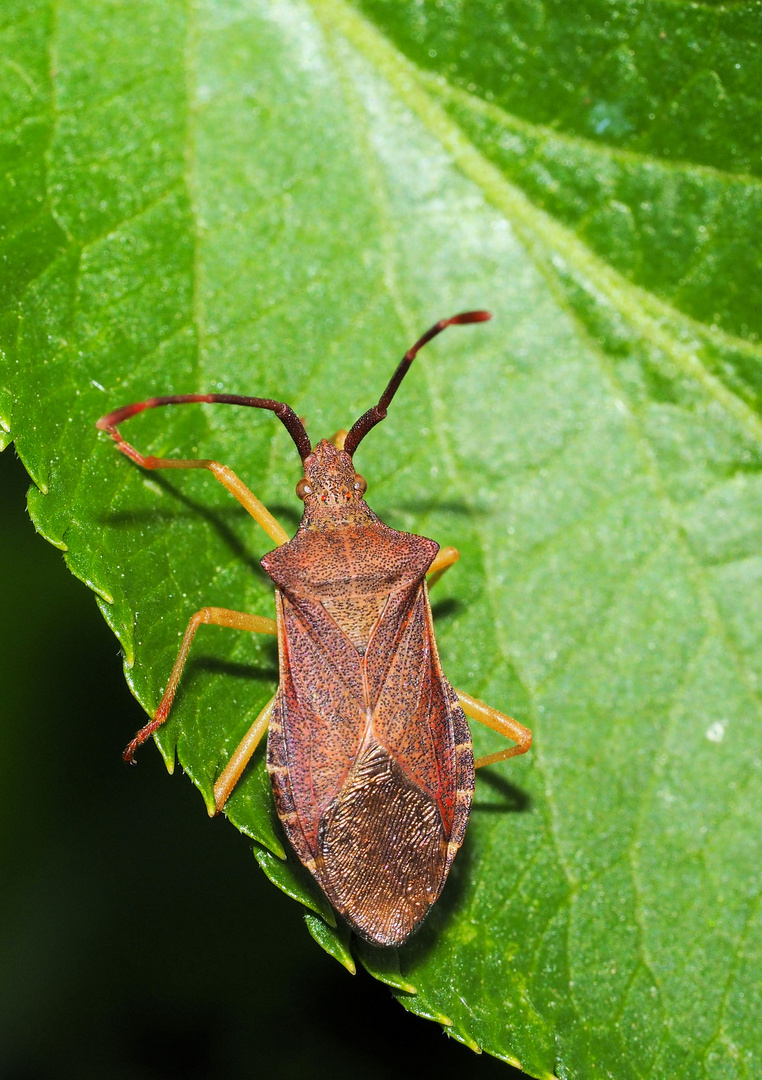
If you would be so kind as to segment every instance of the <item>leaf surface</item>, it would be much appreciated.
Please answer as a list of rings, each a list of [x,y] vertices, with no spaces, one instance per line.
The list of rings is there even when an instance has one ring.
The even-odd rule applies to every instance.
[[[445,893],[419,935],[397,954],[354,946],[357,957],[414,1011],[444,1023],[455,1037],[542,1076],[756,1077],[762,956],[759,901],[762,450],[761,289],[754,238],[760,226],[759,5],[460,3],[223,0],[149,5],[16,0],[2,12],[2,362],[0,417],[35,483],[28,502],[36,525],[93,591],[123,648],[129,685],[150,714],[158,703],[190,613],[206,604],[272,615],[272,592],[257,560],[272,545],[207,473],[143,474],[93,428],[102,413],[157,393],[232,392],[288,400],[316,439],[348,425],[377,398],[401,353],[434,319],[471,307],[494,311],[490,325],[452,330],[420,355],[388,417],[357,453],[372,505],[387,523],[458,546],[462,560],[434,592],[441,659],[452,683],[514,714],[536,732],[531,755],[480,774],[472,823]],[[274,642],[204,627],[159,746],[170,766],[176,757],[210,804],[213,781],[277,684]],[[218,458],[238,472],[291,530],[297,525],[298,459],[287,435],[269,414],[198,405],[135,417],[124,432],[144,453]],[[307,874],[284,849],[260,753],[226,809],[231,822],[254,839],[264,873],[307,907],[310,933],[349,968],[349,943]],[[493,734],[474,731],[477,753],[496,748]]]

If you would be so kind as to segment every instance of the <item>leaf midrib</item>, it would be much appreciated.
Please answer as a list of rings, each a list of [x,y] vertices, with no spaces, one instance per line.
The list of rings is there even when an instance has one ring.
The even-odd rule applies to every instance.
[[[524,193],[508,181],[500,172],[473,144],[420,83],[418,69],[395,49],[382,33],[342,0],[309,0],[321,25],[338,29],[390,85],[451,156],[461,172],[481,190],[484,197],[507,217],[540,272],[549,280],[553,273],[546,260],[554,261],[560,256],[595,285],[612,304],[651,344],[665,352],[679,368],[697,382],[762,445],[762,418],[709,371],[691,350],[662,329],[659,323],[664,320],[690,325],[692,321],[645,290],[631,284],[582,244],[576,236],[545,212],[535,207]],[[739,340],[736,344],[762,359],[762,347]]]
[[[535,233],[547,244],[549,227],[556,245],[561,237],[567,255],[573,255],[576,266],[584,266],[593,281],[597,276],[590,270],[599,269],[608,281],[605,291],[624,315],[629,317],[652,343],[664,349],[684,372],[688,373],[758,440],[762,442],[762,423],[752,410],[705,369],[703,365],[650,318],[636,309],[641,298],[671,319],[693,322],[643,291],[632,286],[584,249],[577,240],[555,223],[542,220],[547,216],[530,205],[524,196],[499,176],[499,184],[505,186],[507,198],[495,198],[494,186],[481,182],[481,168],[493,168],[477,152],[470,162],[473,146],[468,154],[454,153],[455,161],[465,175],[479,186],[487,199],[508,215],[521,234],[524,226],[535,226]],[[720,614],[702,569],[681,533],[678,510],[669,495],[658,464],[636,411],[630,406],[626,420],[636,443],[641,449],[641,460],[657,500],[666,511],[676,545],[681,552],[705,614],[706,631],[687,670],[691,670],[713,636],[728,652],[747,693],[762,717],[762,697],[755,691],[728,627]],[[310,0],[319,15],[330,10],[329,18],[338,22],[344,34],[383,75],[388,72],[387,63],[378,63],[378,54],[371,44],[387,50],[386,62],[393,60],[402,72],[413,65],[398,55],[391,57],[392,47],[339,0]],[[638,931],[638,958],[658,990],[663,1014],[663,992],[645,945],[645,932],[641,916],[641,890],[635,855],[635,843],[640,827],[636,824],[631,839],[622,855],[627,864],[632,883]],[[452,151],[464,137],[458,129],[447,133],[442,129],[451,122],[441,114],[432,123],[433,102],[421,103],[415,90],[406,92],[397,79],[390,80],[399,94],[424,122],[445,149]],[[542,758],[541,745],[536,744],[535,753],[545,792],[545,800],[549,814],[549,829],[558,862],[567,880],[567,897],[579,887],[565,861],[557,828],[555,807],[548,795],[547,767]],[[534,728],[538,727],[539,715],[534,693],[502,638],[494,610],[491,619],[500,651],[519,679],[530,704]],[[628,396],[598,347],[591,343],[604,377],[609,384],[613,396],[628,400]],[[443,456],[451,481],[468,501],[468,487],[464,488],[451,455],[445,444]],[[724,1007],[732,984],[735,965],[731,965],[714,1036],[706,1045],[720,1037]],[[675,691],[667,722],[662,732],[662,741],[668,738],[672,718],[684,688],[682,683]],[[428,374],[428,391],[434,415],[442,414],[442,403]],[[738,949],[762,895],[760,890],[751,906],[751,910],[735,943]],[[396,290],[389,288],[390,294],[404,325],[410,322],[410,314],[401,309]],[[487,552],[483,530],[475,526],[485,567]],[[644,797],[639,800],[636,823],[642,822]],[[547,278],[545,259],[534,261]],[[518,200],[523,212],[517,215],[509,212]],[[655,778],[655,766],[649,777],[648,791],[652,789]],[[624,1009],[627,991],[625,987],[619,1006]],[[631,161],[639,156],[629,153],[621,155]],[[569,313],[579,328],[579,321],[573,312]],[[372,34],[378,38],[374,43],[367,40]],[[716,172],[699,166],[703,173]],[[749,350],[748,342],[737,343]],[[527,245],[530,254],[535,255],[531,245]],[[632,302],[624,303],[627,293]],[[735,339],[723,334],[726,341]]]
[[[608,159],[630,166],[642,167],[653,164],[663,171],[704,179],[718,180],[728,185],[737,183],[756,188],[762,188],[762,178],[751,173],[731,171],[682,159],[660,157],[636,150],[628,149],[576,135],[542,124],[534,123],[508,111],[494,102],[484,100],[478,95],[448,82],[446,78],[418,68],[415,76],[423,86],[429,86],[433,92],[460,104],[500,125],[538,140]]]

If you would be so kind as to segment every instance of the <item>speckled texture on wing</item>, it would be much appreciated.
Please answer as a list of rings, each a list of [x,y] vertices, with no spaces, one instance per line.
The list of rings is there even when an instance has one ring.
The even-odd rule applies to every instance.
[[[420,581],[437,553],[438,545],[432,540],[390,529],[369,512],[371,519],[361,525],[319,530],[300,530],[290,542],[271,552],[262,559],[262,566],[278,587],[295,603],[319,603],[331,616],[359,652],[364,653],[372,631],[391,593]]]
[[[301,534],[262,560],[279,589],[278,603],[281,682],[268,741],[268,759],[278,811],[287,834],[301,860],[310,868],[334,905],[363,936],[377,944],[398,944],[408,936],[440,893],[467,822],[473,787],[473,762],[466,720],[439,665],[424,577],[438,547],[432,540],[394,531],[376,521],[369,527],[311,532],[307,544]]]
[[[389,605],[372,638],[366,655],[370,704],[373,712],[373,729],[377,741],[389,749],[406,774],[438,803],[446,833],[450,832],[455,794],[454,736],[446,688],[429,622],[429,602],[422,581],[412,595],[398,594],[390,597]]]
[[[277,762],[272,749],[268,755],[274,763],[288,765],[288,781],[293,808],[298,816],[298,824],[313,854],[316,848],[318,824],[323,811],[338,794],[358,753],[367,724],[360,657],[347,638],[319,604],[294,604],[285,594],[278,597],[281,679],[277,701],[282,730],[277,741],[271,725],[270,742],[279,742]],[[285,777],[281,774],[273,774],[276,795]],[[284,821],[287,835],[297,824]]]

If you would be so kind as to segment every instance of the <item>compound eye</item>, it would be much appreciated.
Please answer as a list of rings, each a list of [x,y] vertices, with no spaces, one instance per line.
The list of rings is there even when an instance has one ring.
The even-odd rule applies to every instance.
[[[312,493],[312,488],[306,478],[302,478],[296,485],[296,494],[303,502],[306,497]]]
[[[353,484],[353,488],[361,494],[365,493],[367,489],[367,483],[364,477],[360,474],[356,474],[355,479]]]

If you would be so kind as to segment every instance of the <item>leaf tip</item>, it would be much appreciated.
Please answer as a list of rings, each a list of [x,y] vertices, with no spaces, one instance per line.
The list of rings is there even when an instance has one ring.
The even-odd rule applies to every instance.
[[[67,564],[72,573],[77,577],[100,598],[106,603],[110,605],[114,604],[114,596],[109,590],[99,584],[92,578],[81,576],[71,565],[67,559]],[[63,547],[63,550],[68,550],[68,547]]]
[[[328,954],[332,956],[352,975],[356,975],[356,966],[349,948],[349,934],[345,938],[343,933],[337,934],[334,929],[327,926],[323,919],[308,911],[303,915],[309,932],[313,938]]]
[[[269,838],[267,844],[268,848],[274,856],[275,855],[279,860],[286,862],[288,858],[286,851],[276,838]]]
[[[158,741],[154,734],[154,739],[164,761],[167,771],[170,776],[174,774],[176,762],[176,755],[174,745],[170,751],[166,751]]]
[[[467,1032],[453,1030],[450,1034],[459,1041],[461,1042],[476,1054],[482,1055],[482,1046],[471,1036]],[[451,1020],[449,1024],[453,1024]]]

